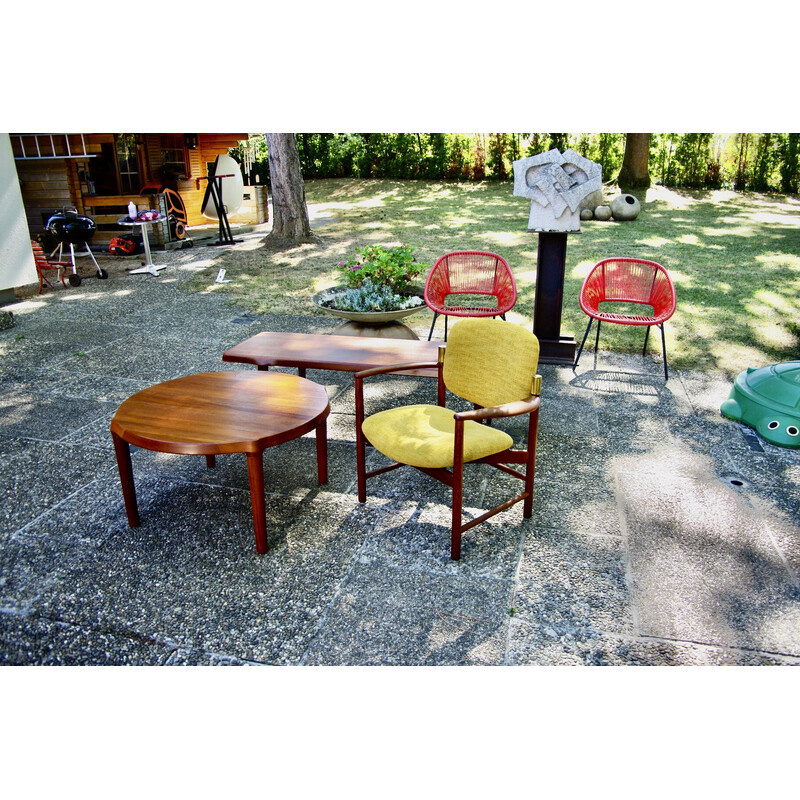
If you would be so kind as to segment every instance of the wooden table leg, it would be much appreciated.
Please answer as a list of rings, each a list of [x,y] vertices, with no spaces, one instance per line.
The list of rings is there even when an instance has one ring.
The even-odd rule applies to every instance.
[[[211,454],[212,455],[207,455],[205,456],[206,462],[208,468],[213,468],[216,466],[215,455]]]
[[[140,522],[137,505],[129,444],[116,434],[112,433],[113,440],[127,516],[130,527],[138,527]]]
[[[248,472],[256,547],[258,554],[264,554],[268,550],[266,526],[266,518],[264,488],[263,455],[260,451],[255,453],[247,453]]]
[[[317,463],[318,469],[318,483],[323,484],[328,483],[328,468],[327,445],[327,417],[320,422],[316,429]]]

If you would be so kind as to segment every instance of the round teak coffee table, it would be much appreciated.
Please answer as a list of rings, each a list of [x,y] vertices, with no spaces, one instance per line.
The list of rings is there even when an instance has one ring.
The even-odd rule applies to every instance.
[[[265,449],[299,437],[312,430],[316,431],[318,483],[327,483],[327,419],[330,409],[327,393],[323,387],[306,379],[284,373],[225,371],[191,375],[155,385],[133,395],[121,404],[115,414],[110,427],[115,449],[129,526],[136,527],[139,523],[129,444],[159,452],[205,455],[209,467],[214,467],[216,454],[241,452],[246,453],[257,553],[267,553],[267,542],[262,453]]]

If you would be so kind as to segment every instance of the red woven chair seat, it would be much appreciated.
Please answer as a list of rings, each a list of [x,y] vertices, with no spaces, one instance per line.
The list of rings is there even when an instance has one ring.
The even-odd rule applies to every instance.
[[[494,316],[498,314],[496,307],[482,306],[452,305],[444,305],[440,306],[429,306],[439,313],[445,313],[454,316],[467,316],[471,317]]]
[[[650,326],[655,324],[659,324],[659,320],[655,317],[651,316],[646,316],[623,314],[601,311],[592,314],[593,318],[603,321],[629,325],[646,325]]]

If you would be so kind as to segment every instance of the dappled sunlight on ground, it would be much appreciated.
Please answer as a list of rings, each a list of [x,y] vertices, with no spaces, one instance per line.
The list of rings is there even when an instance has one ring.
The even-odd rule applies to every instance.
[[[654,250],[657,250],[662,247],[671,243],[670,240],[663,237],[650,237],[652,238],[642,239],[641,244],[645,246]]]
[[[778,213],[764,212],[749,213],[747,216],[755,222],[760,223],[776,224],[791,227],[800,228],[800,216],[795,216]]]
[[[729,374],[734,375],[749,367],[764,366],[764,359],[761,351],[757,348],[736,343],[728,343],[709,341],[709,349],[715,357],[720,368]]]
[[[581,234],[568,237],[561,332],[581,337],[587,322],[576,300],[582,281],[597,261],[610,256],[632,256],[659,261],[671,273],[678,292],[678,310],[666,327],[668,355],[674,366],[710,366],[737,371],[744,355],[760,354],[754,366],[795,357],[800,329],[798,318],[800,287],[800,200],[732,191],[687,191],[658,186],[649,188],[639,219],[629,223],[590,221],[581,224]],[[342,282],[334,266],[368,244],[409,243],[420,264],[431,265],[442,254],[456,250],[487,250],[500,253],[513,268],[523,317],[531,314],[535,292],[538,236],[527,231],[529,201],[513,197],[512,181],[469,184],[415,181],[333,179],[306,182],[306,195],[316,242],[281,252],[257,237],[214,254],[214,262],[187,251],[181,256],[199,273],[197,281],[205,290],[221,266],[233,282],[213,289],[228,292],[253,312],[313,313],[311,299],[316,292]],[[622,326],[603,326],[601,349],[633,352],[641,348],[642,336]],[[649,352],[660,352],[659,337],[650,337]],[[752,270],[757,267],[759,280],[754,282]],[[608,201],[617,191],[606,191]]]
[[[586,261],[581,261],[569,272],[570,276],[581,281],[583,281],[590,272],[596,262]],[[535,277],[535,272],[533,274]]]
[[[509,232],[490,232],[483,234],[482,238],[493,245],[500,246],[516,246],[527,242],[527,238],[528,234]]]
[[[784,267],[788,270],[796,270],[800,271],[800,256],[791,254],[785,254],[767,253],[769,254],[755,255],[754,260],[764,265],[768,265],[772,267]],[[798,279],[798,275],[792,274],[794,280]]]
[[[658,185],[648,188],[646,195],[646,203],[663,203],[671,208],[678,209],[690,208],[695,201],[689,197],[678,193],[664,186]]]
[[[756,235],[756,231],[752,227],[740,225],[728,228],[706,227],[702,228],[702,235],[708,237],[728,237],[732,236],[745,237],[751,237]]]
[[[471,225],[478,224],[478,220],[474,218],[464,217],[452,216],[447,218],[446,223],[448,226],[455,227],[460,227],[464,225]]]

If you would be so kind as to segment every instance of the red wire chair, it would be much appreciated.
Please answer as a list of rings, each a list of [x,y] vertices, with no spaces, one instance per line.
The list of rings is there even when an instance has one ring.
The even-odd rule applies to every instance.
[[[608,258],[597,263],[584,281],[579,296],[580,308],[591,318],[573,366],[573,371],[576,367],[592,324],[597,319],[595,350],[597,352],[601,322],[647,327],[642,354],[645,355],[650,328],[655,325],[661,328],[662,348],[664,363],[665,381],[668,380],[667,360],[664,333],[664,324],[676,311],[676,297],[674,285],[665,268],[656,262],[633,258]],[[648,305],[652,307],[652,315],[642,315],[618,313],[600,308],[600,304],[609,302]]]
[[[424,298],[426,305],[435,313],[428,338],[430,340],[439,315],[445,315],[445,342],[447,338],[447,317],[500,317],[505,319],[505,313],[515,305],[517,297],[515,282],[508,264],[501,256],[493,253],[477,251],[459,251],[445,254],[436,261],[429,274],[425,285]],[[496,305],[492,306],[473,304],[447,305],[447,298],[452,295],[482,295],[495,298]]]

